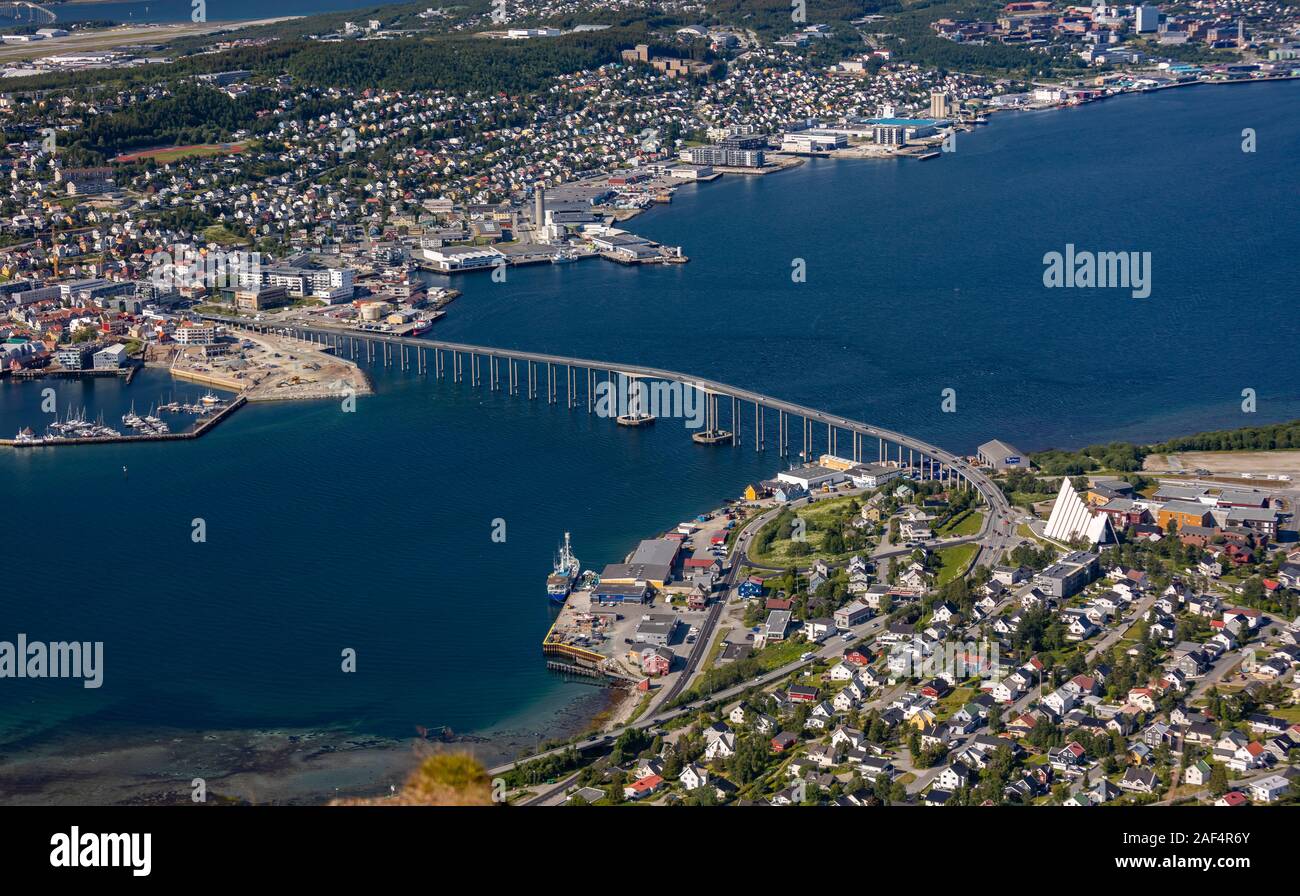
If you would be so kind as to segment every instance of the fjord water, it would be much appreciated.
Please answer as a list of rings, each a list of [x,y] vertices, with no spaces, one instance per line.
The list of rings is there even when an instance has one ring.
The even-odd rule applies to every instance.
[[[633,270],[599,261],[511,270],[505,285],[481,276],[457,280],[464,292],[433,332],[439,338],[639,363],[698,373],[914,434],[958,451],[997,436],[1028,450],[1300,417],[1293,280],[1300,84],[1181,89],[1060,112],[997,116],[991,126],[958,137],[958,152],[930,162],[812,162],[794,171],[683,188],[673,203],[631,221],[632,231],[686,249],[690,264]],[[0,742],[10,756],[70,728],[121,738],[175,729],[347,727],[360,733],[408,737],[417,725],[451,725],[456,731],[546,736],[569,724],[564,709],[594,689],[547,674],[537,647],[551,619],[542,587],[559,537],[568,529],[585,568],[619,560],[636,542],[712,506],[781,466],[776,452],[754,453],[746,417],[741,448],[695,446],[678,420],[630,432],[576,410],[373,367],[376,390],[349,415],[335,402],[251,405],[194,443],[3,452],[6,585],[0,592],[0,639],[104,641],[104,687],[89,691],[70,681],[0,680]],[[1151,251],[1155,268],[1150,299],[1102,289],[1044,289],[1042,255],[1070,243],[1082,249]],[[0,386],[0,432],[31,424],[30,383]],[[1257,389],[1259,412],[1240,413],[1241,389]],[[1240,152],[1244,127],[1258,130],[1259,152]],[[956,389],[957,413],[940,413],[942,389]],[[790,282],[792,259],[806,260],[807,283]],[[340,671],[343,649],[357,650],[357,672]],[[195,519],[206,522],[207,542],[190,539]],[[506,521],[505,543],[490,538],[496,519]]]

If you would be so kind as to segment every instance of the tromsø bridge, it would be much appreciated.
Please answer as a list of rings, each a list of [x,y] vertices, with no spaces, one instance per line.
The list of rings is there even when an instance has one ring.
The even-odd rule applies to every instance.
[[[341,357],[359,358],[469,384],[538,400],[544,394],[549,404],[564,401],[569,409],[585,407],[588,413],[596,413],[602,380],[613,386],[613,377],[681,384],[681,388],[698,390],[704,401],[704,430],[695,436],[697,442],[739,444],[752,438],[756,450],[767,450],[768,414],[776,414],[777,449],[783,458],[799,447],[802,458],[811,459],[824,426],[826,453],[839,456],[842,443],[852,461],[889,463],[920,475],[922,480],[943,480],[960,489],[974,489],[990,509],[980,534],[985,535],[992,526],[1008,524],[1011,513],[1007,498],[987,474],[964,458],[913,437],[725,383],[665,369],[549,354],[313,325],[290,321],[267,323],[216,315],[203,317],[231,328],[261,333],[284,335],[330,349]],[[729,403],[728,429],[722,428],[720,409]],[[748,408],[752,408],[752,433],[745,433]]]

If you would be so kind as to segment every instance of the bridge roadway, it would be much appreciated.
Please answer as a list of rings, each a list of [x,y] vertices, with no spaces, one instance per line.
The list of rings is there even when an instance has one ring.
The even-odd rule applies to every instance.
[[[959,484],[969,484],[977,490],[992,512],[986,516],[979,535],[984,536],[1001,524],[1010,523],[1011,509],[1001,490],[987,474],[964,459],[913,437],[750,390],[680,372],[646,366],[434,340],[417,337],[401,337],[355,330],[289,323],[278,325],[260,324],[240,319],[205,314],[207,319],[228,325],[261,332],[287,332],[299,338],[312,337],[327,339],[332,347],[341,348],[344,340],[359,340],[408,347],[422,352],[434,351],[535,364],[620,374],[633,379],[650,379],[677,382],[712,396],[722,395],[782,414],[825,425],[828,430],[828,454],[834,446],[830,433],[834,430],[842,430],[898,447],[900,463],[903,448],[951,470],[959,479]],[[739,430],[739,417],[733,404],[733,429]],[[515,391],[520,386],[516,373],[511,374]],[[500,375],[493,371],[494,382],[500,383]],[[909,456],[908,467],[912,466],[917,458]],[[534,386],[530,380],[530,391],[540,387],[540,381]],[[862,453],[855,438],[855,454]],[[576,383],[570,379],[570,396]],[[762,437],[761,430],[756,433],[756,440]],[[918,469],[925,475],[925,466]]]

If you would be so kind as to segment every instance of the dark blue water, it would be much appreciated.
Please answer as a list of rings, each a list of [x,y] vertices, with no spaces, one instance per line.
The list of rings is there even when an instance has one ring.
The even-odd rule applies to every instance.
[[[1186,431],[1300,417],[1300,358],[1291,269],[1300,230],[1296,199],[1300,196],[1300,82],[1188,88],[1120,98],[1078,109],[998,115],[990,126],[958,136],[958,152],[932,161],[812,161],[801,168],[765,177],[732,177],[680,190],[671,206],[656,208],[626,225],[637,234],[684,248],[690,264],[638,270],[597,263],[512,271],[505,287],[481,278],[465,278],[466,298],[438,329],[441,336],[636,361],[708,375],[922,436],[950,448],[968,450],[996,435],[1029,450],[1114,439],[1153,439]],[[1128,290],[1043,288],[1043,255],[1069,244],[1082,249],[1151,251],[1154,271],[1152,296],[1134,300]],[[1261,144],[1254,155],[1239,150],[1242,128],[1255,127]],[[1258,414],[1241,414],[1241,389],[1257,390]],[[957,413],[941,413],[940,394],[947,387],[957,392]],[[807,283],[790,282],[794,258],[806,260]]]
[[[473,275],[456,283],[466,291],[435,330],[437,337],[652,364],[716,377],[919,435],[962,451],[997,436],[1029,449],[1122,437],[1141,438],[1300,416],[1292,270],[1295,244],[1300,84],[1178,90],[1065,112],[999,117],[992,126],[959,137],[958,153],[930,162],[813,162],[791,173],[695,186],[629,226],[648,237],[685,247],[690,265],[636,270],[599,262],[512,270],[503,286]],[[547,731],[558,709],[592,690],[546,674],[537,647],[551,619],[541,587],[560,533],[569,529],[586,568],[618,560],[635,544],[776,471],[775,453],[696,446],[670,421],[632,432],[566,409],[383,369],[375,371],[377,393],[348,415],[334,402],[250,406],[195,443],[0,453],[10,585],[0,591],[0,637],[104,640],[107,678],[98,692],[57,681],[0,681],[0,742],[40,736],[72,723],[109,734],[200,728],[347,724],[362,732],[408,736],[415,725],[449,724],[459,731]],[[1143,301],[1113,290],[1044,290],[1042,256],[1071,242],[1082,248],[1151,251],[1154,291]],[[0,388],[0,433],[11,434],[31,409],[20,385]],[[1247,420],[1238,409],[1243,387],[1259,391],[1259,412]],[[1259,153],[1239,152],[1241,128],[1258,129]],[[957,413],[939,413],[941,389],[957,390]],[[806,259],[808,283],[790,282],[791,259]],[[340,672],[340,650],[357,650],[358,672]],[[190,541],[193,519],[207,521],[207,543]],[[506,543],[490,540],[493,519],[507,521]]]
[[[131,0],[124,2],[102,2],[64,3],[43,4],[57,15],[59,23],[99,20],[113,21],[129,24],[191,22],[194,8],[190,0]],[[271,8],[252,0],[207,0],[207,20],[214,22],[253,20],[285,16],[298,16],[355,9],[374,9],[376,4],[367,4],[354,0],[283,0]]]

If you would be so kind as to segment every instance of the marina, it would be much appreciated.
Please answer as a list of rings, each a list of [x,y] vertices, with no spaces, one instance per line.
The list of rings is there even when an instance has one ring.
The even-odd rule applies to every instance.
[[[135,433],[128,434],[100,425],[87,426],[77,420],[69,434],[67,429],[45,436],[37,436],[29,427],[22,429],[14,439],[0,439],[0,445],[17,448],[54,447],[188,440],[198,439],[247,402],[245,396],[241,395],[229,403],[207,415],[192,429],[182,432],[172,432],[168,424],[152,414],[140,417],[131,412],[122,422]]]

